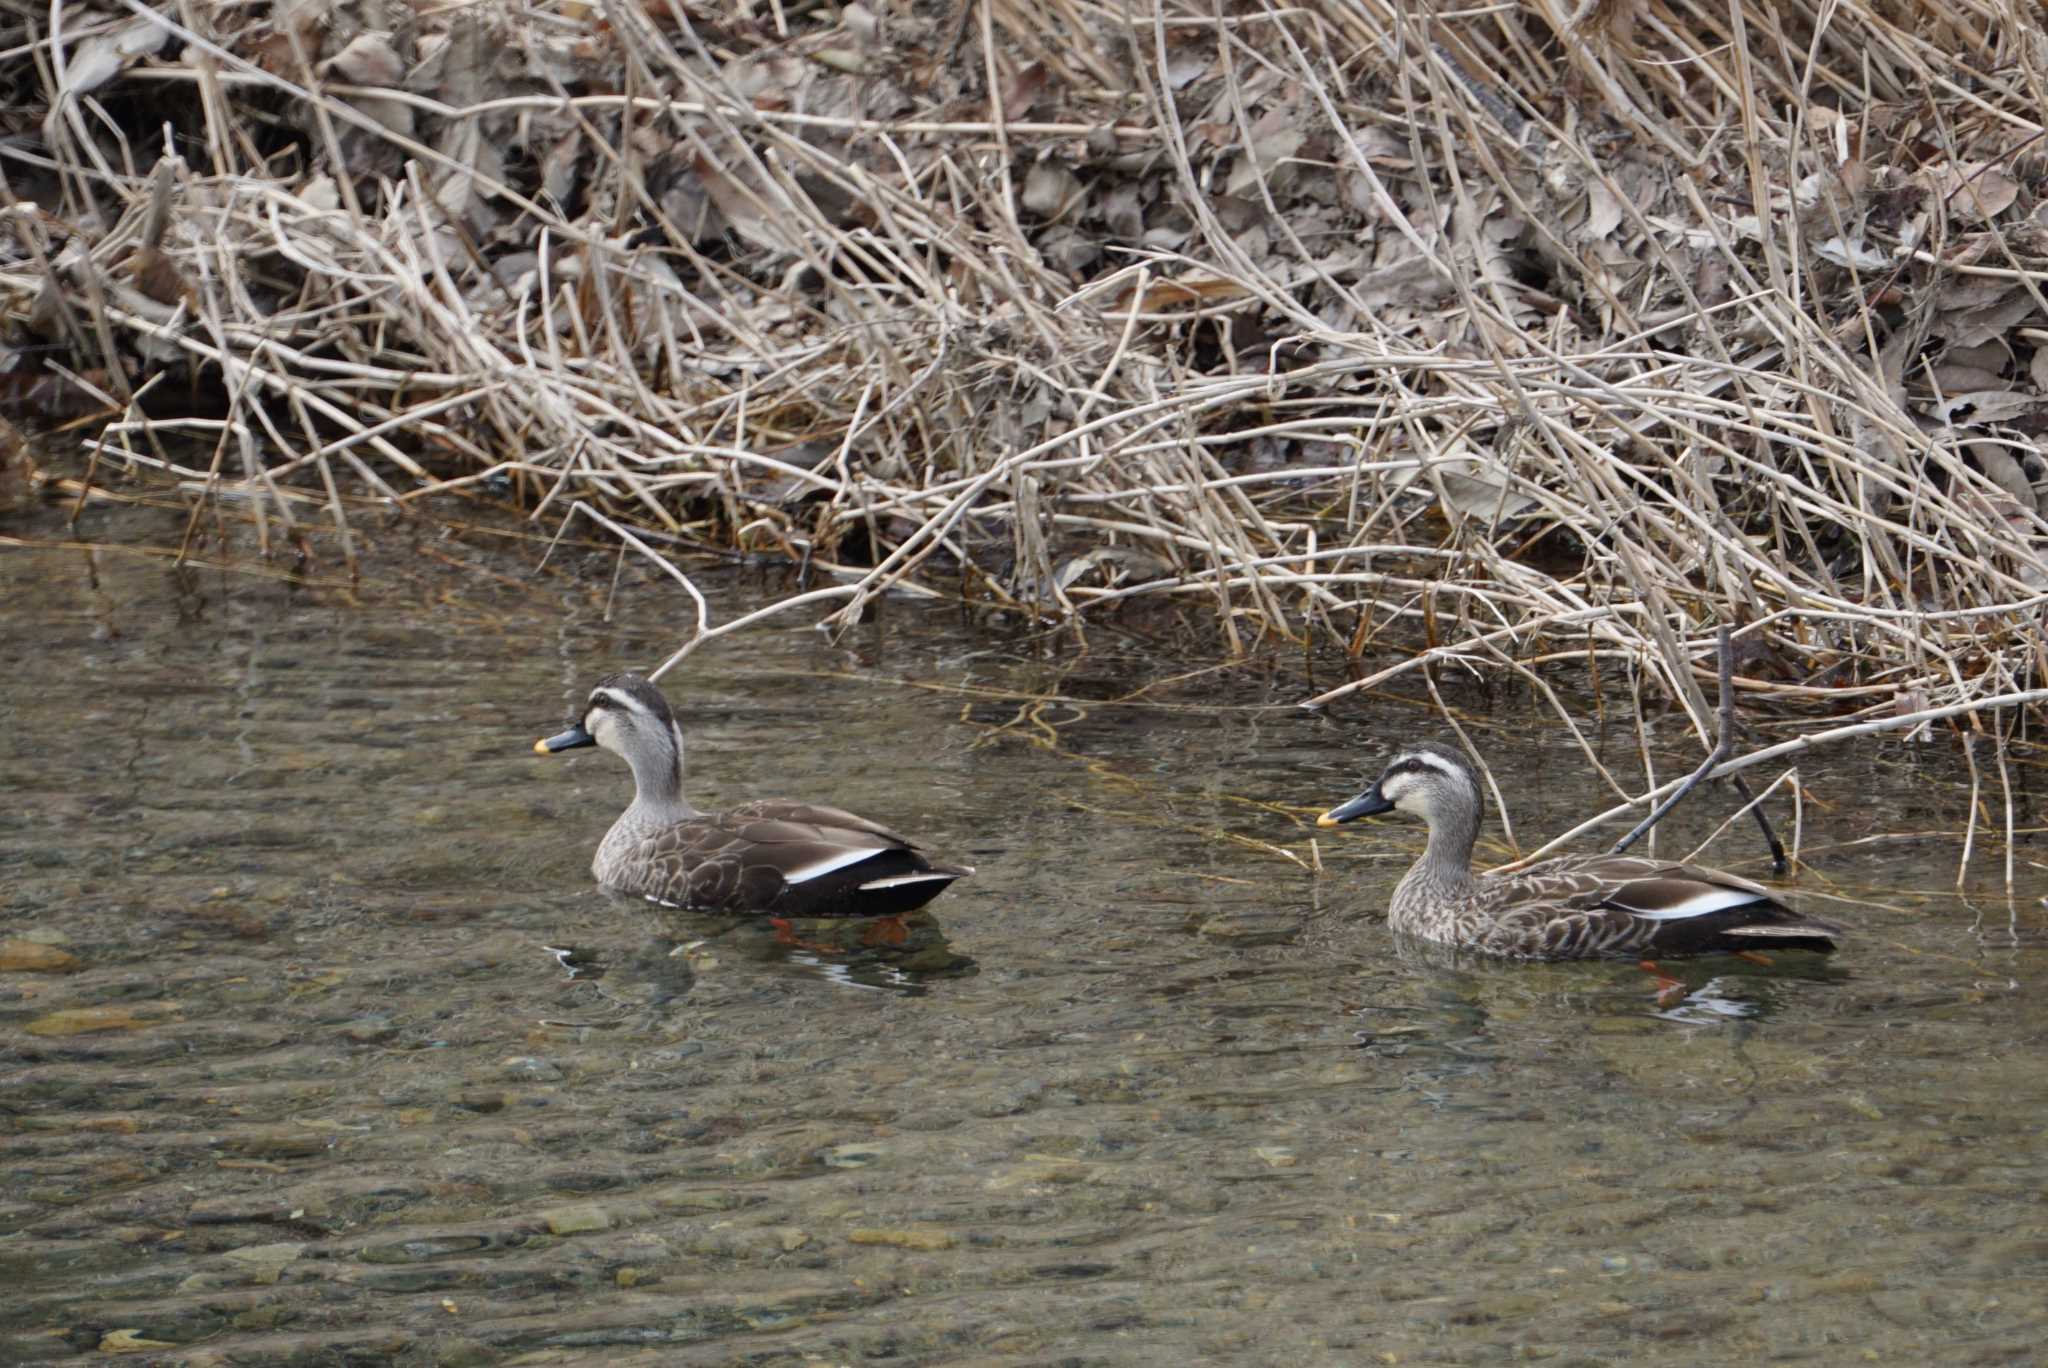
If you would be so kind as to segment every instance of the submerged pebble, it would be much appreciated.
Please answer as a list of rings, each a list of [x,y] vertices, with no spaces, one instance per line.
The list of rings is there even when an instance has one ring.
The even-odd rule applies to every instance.
[[[508,1058],[500,1062],[498,1069],[501,1074],[509,1078],[537,1082],[559,1082],[564,1076],[563,1070],[557,1065],[547,1060],[535,1057],[523,1056]]]
[[[33,1036],[58,1037],[103,1032],[138,1030],[157,1024],[155,1020],[139,1014],[137,1010],[123,1007],[88,1007],[60,1010],[30,1021],[24,1029]]]
[[[75,955],[56,946],[25,939],[0,939],[0,971],[54,973],[71,972],[83,967],[83,962]]]
[[[827,1166],[837,1168],[862,1168],[873,1164],[886,1156],[889,1151],[884,1146],[868,1143],[849,1143],[833,1147],[820,1156]]]
[[[1291,914],[1255,913],[1241,913],[1212,917],[1198,926],[1198,934],[1209,940],[1236,945],[1255,945],[1283,943],[1295,939],[1301,932],[1301,919]]]
[[[869,1227],[852,1229],[848,1234],[848,1240],[855,1245],[879,1245],[921,1251],[936,1251],[950,1249],[955,1245],[955,1236],[947,1230],[925,1227],[884,1228]]]
[[[593,1204],[580,1204],[573,1206],[555,1209],[542,1213],[542,1218],[550,1232],[558,1236],[610,1229],[613,1218],[604,1207]]]

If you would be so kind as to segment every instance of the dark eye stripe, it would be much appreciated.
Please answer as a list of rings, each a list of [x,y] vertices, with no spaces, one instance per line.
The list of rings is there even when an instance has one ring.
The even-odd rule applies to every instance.
[[[586,708],[586,712],[602,709],[639,713],[643,715],[651,715],[651,711],[645,703],[631,695],[612,688],[606,687],[593,691]]]

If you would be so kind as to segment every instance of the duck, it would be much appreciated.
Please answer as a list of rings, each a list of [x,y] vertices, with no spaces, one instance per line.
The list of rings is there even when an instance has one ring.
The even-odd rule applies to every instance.
[[[1396,754],[1369,789],[1317,817],[1318,827],[1333,827],[1390,810],[1413,814],[1428,824],[1427,849],[1397,885],[1389,906],[1389,926],[1400,934],[1498,956],[1538,961],[1627,956],[1641,959],[1725,952],[1752,958],[1766,948],[1833,952],[1843,928],[1795,911],[1761,883],[1686,863],[1619,855],[1562,856],[1512,872],[1475,874],[1471,863],[1483,813],[1479,781],[1463,753],[1448,746],[1425,741]]]
[[[757,800],[719,812],[699,812],[684,796],[684,734],[667,699],[652,681],[631,672],[599,678],[568,729],[535,742],[534,752],[548,756],[594,745],[624,758],[634,774],[635,797],[602,839],[590,868],[598,883],[609,890],[691,910],[765,914],[777,918],[891,917],[923,907],[955,881],[973,874],[971,866],[936,861],[914,842],[883,825],[835,807],[780,799]]]

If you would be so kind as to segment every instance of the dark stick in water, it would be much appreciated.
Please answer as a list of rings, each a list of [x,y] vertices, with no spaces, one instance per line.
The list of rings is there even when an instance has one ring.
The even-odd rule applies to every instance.
[[[1612,847],[1612,854],[1622,854],[1682,801],[1712,769],[1728,758],[1733,748],[1734,722],[1734,692],[1732,684],[1732,636],[1729,628],[1724,624],[1717,629],[1718,678],[1717,737],[1713,752],[1669,797]],[[1783,875],[1788,867],[1786,852],[1762,808],[1757,804],[1740,776],[1731,776],[1736,787],[1754,815],[1772,854],[1774,873]]]

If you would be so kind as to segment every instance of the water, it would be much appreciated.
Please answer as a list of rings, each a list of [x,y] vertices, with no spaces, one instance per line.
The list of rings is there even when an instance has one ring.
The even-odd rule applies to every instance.
[[[665,682],[690,735],[691,794],[701,803],[780,794],[830,800],[890,822],[980,869],[902,929],[712,920],[604,898],[586,865],[631,782],[612,756],[530,754],[599,673],[660,655],[684,628],[685,606],[651,577],[595,556],[532,579],[523,548],[386,529],[353,596],[321,562],[307,584],[71,550],[0,555],[0,621],[12,663],[0,707],[0,964],[4,1105],[0,1107],[0,1361],[96,1363],[125,1348],[165,1364],[1382,1363],[2032,1363],[2048,1306],[2048,1111],[2038,837],[2023,836],[2016,901],[2003,900],[1997,847],[1977,855],[1970,899],[1952,890],[1970,788],[1951,746],[1860,748],[1808,760],[1803,892],[1856,932],[1838,957],[1672,964],[1688,991],[1665,1002],[1632,964],[1479,964],[1392,940],[1376,914],[1421,834],[1385,821],[1319,837],[1324,876],[1310,874],[1313,813],[1351,794],[1390,746],[1435,731],[1426,709],[1379,701],[1310,716],[1298,658],[1220,670],[1157,626],[1094,628],[1086,652],[906,603],[835,643],[793,619],[702,651]],[[1505,785],[1525,845],[1609,801],[1539,712],[1448,684]],[[88,511],[84,533],[174,546],[181,519],[144,510]],[[710,576],[721,612],[788,585],[744,572]],[[1666,852],[1711,829],[1727,805],[1713,794],[1675,820]],[[1755,874],[1757,841],[1738,827],[1712,857]],[[1659,722],[1667,773],[1690,757],[1677,725]],[[1634,754],[1633,725],[1604,738],[1610,764]],[[2024,826],[2034,768],[2017,767]]]

